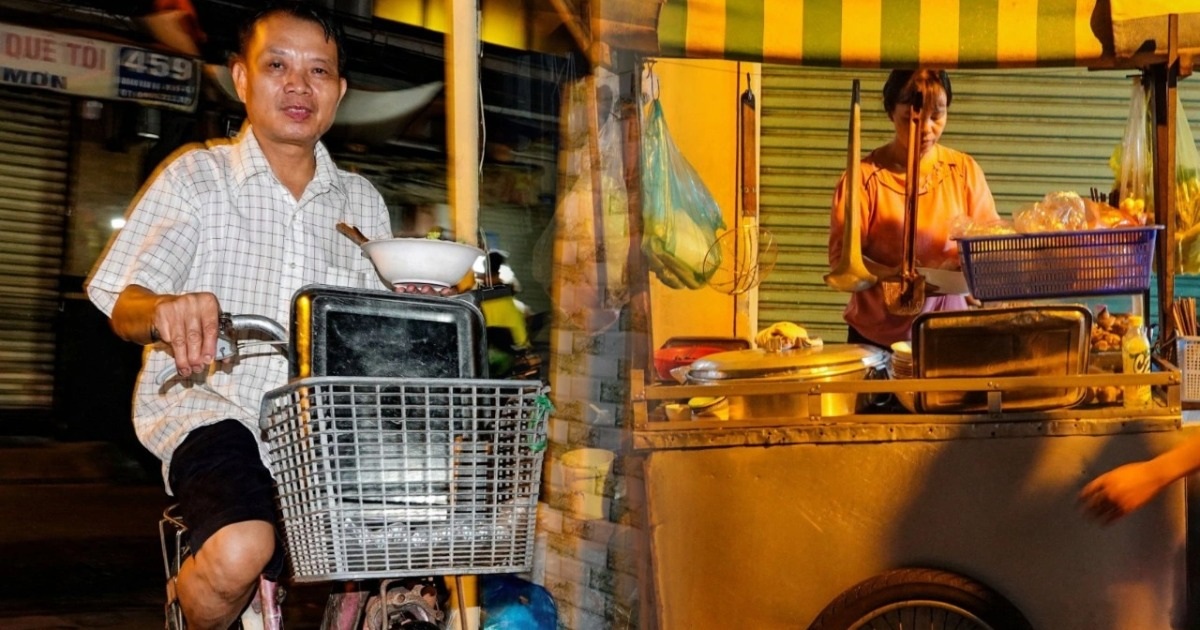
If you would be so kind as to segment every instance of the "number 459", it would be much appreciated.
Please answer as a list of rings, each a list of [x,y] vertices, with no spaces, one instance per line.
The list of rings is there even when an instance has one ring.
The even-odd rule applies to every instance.
[[[159,78],[169,77],[176,80],[183,81],[191,79],[194,67],[192,62],[185,58],[172,56],[136,49],[125,49],[120,65],[129,70]]]

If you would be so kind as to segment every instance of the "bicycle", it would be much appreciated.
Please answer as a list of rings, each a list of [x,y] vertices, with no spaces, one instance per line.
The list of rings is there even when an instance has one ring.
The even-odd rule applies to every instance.
[[[462,575],[527,572],[532,566],[537,496],[547,438],[546,419],[552,408],[541,381],[320,376],[298,379],[263,395],[259,424],[270,453],[269,468],[276,481],[277,506],[293,583],[378,581],[378,589],[334,589],[325,607],[321,630],[380,630],[411,622],[452,626],[456,612],[462,628],[468,620]],[[217,358],[236,362],[240,348],[261,342],[284,348],[287,336],[282,327],[266,317],[221,316]],[[184,630],[173,581],[188,553],[185,525],[169,507],[159,524],[167,586],[167,630]],[[283,626],[277,585],[263,578],[253,602],[241,619],[242,628],[277,630]],[[439,598],[414,577],[454,576],[457,610],[442,612]],[[264,333],[268,341],[242,340],[245,331]]]

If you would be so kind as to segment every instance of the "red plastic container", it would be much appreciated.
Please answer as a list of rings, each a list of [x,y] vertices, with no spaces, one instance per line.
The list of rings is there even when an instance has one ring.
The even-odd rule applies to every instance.
[[[702,336],[681,336],[669,338],[654,354],[654,363],[658,379],[662,382],[675,382],[669,371],[675,368],[688,365],[697,359],[718,352],[746,349],[752,346],[748,340],[734,337]]]

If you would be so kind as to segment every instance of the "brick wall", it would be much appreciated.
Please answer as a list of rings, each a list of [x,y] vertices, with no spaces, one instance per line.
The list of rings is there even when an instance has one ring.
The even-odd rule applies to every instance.
[[[551,591],[559,608],[559,628],[575,630],[618,630],[648,627],[639,621],[642,561],[646,558],[641,527],[645,505],[640,461],[630,453],[630,423],[626,345],[630,334],[624,266],[628,246],[627,209],[621,169],[620,120],[605,120],[600,130],[602,208],[594,208],[589,155],[587,106],[595,107],[584,79],[567,89],[563,107],[562,172],[553,260],[552,300],[555,312],[551,342],[550,382],[556,410],[550,422],[550,448],[538,524],[538,557],[533,578]],[[587,485],[563,457],[589,448],[614,455],[609,472],[593,488],[599,497],[588,497]],[[596,83],[617,93],[616,77],[601,70]]]

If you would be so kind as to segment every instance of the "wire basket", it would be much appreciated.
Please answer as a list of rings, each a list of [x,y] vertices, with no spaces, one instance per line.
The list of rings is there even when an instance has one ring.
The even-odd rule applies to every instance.
[[[428,575],[450,575],[525,572],[531,569],[537,502],[546,438],[546,419],[550,406],[541,382],[462,379],[420,379],[317,377],[302,379],[265,395],[260,419],[276,484],[282,531],[296,582],[306,582]]]
[[[979,300],[997,300],[1135,293],[1148,290],[1156,237],[1161,225],[1136,228],[1119,228],[1087,231],[965,237],[958,238],[962,266],[972,295]]]
[[[1176,339],[1177,360],[1181,375],[1181,385],[1180,398],[1182,402],[1200,402],[1200,336],[1181,336]]]

